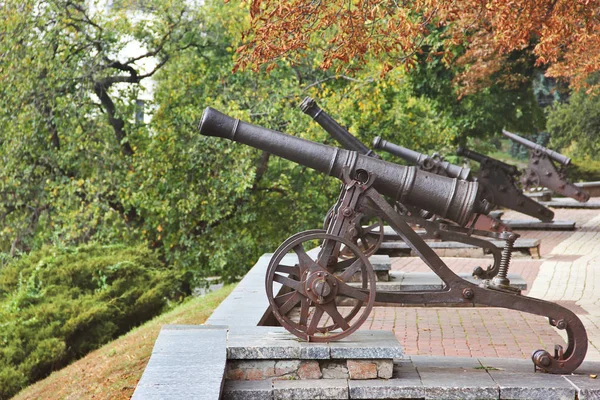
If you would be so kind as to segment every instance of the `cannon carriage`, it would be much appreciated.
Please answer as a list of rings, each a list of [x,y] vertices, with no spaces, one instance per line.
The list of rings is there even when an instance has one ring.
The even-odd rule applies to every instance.
[[[417,221],[417,216],[399,213],[384,196],[403,205],[428,211],[455,223],[447,230],[438,229],[440,235],[452,232],[467,234],[475,229],[470,225],[474,216],[489,211],[490,205],[481,195],[478,183],[450,178],[387,162],[356,152],[315,143],[234,119],[211,108],[206,108],[199,127],[201,134],[225,138],[257,148],[335,177],[342,181],[341,192],[325,230],[314,230],[298,233],[285,240],[272,256],[265,281],[271,311],[282,326],[295,335],[309,341],[332,341],[348,336],[365,321],[375,303],[418,304],[454,304],[460,306],[504,307],[547,317],[551,324],[566,331],[568,339],[567,349],[557,346],[553,354],[545,350],[536,350],[531,357],[536,368],[553,373],[569,373],[580,365],[587,351],[587,336],[584,326],[573,312],[553,303],[523,296],[505,281],[511,257],[511,245],[518,236],[511,232],[478,231],[481,236],[496,235],[506,241],[495,277],[479,285],[466,281],[454,273],[408,224]],[[361,214],[374,215],[385,221],[444,283],[443,290],[380,292],[375,289],[375,274],[369,260],[352,240],[357,218]],[[350,251],[351,256],[341,256],[342,247]],[[309,250],[316,243],[318,247],[316,253]]]

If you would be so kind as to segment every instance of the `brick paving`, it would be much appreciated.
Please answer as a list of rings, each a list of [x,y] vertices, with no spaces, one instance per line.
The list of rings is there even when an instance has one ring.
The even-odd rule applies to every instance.
[[[376,329],[393,330],[408,355],[529,358],[534,350],[541,349],[552,350],[555,344],[566,344],[559,331],[549,325],[546,318],[516,311],[496,308],[456,308],[376,307],[361,329]],[[529,296],[557,302],[575,312],[582,320],[588,332],[590,344],[586,360],[600,360],[600,300],[598,294],[600,290],[600,210],[554,209],[556,220],[576,221],[576,231],[517,231],[525,238],[541,238],[541,259],[537,260],[522,256],[516,256],[512,259],[510,272],[520,274],[527,282],[529,291],[523,293]],[[488,266],[491,258],[448,258],[443,259],[454,272],[471,272],[475,266]],[[410,272],[424,272],[430,270],[419,258],[413,257],[395,258],[391,270]],[[503,219],[532,219],[527,216],[508,210]]]

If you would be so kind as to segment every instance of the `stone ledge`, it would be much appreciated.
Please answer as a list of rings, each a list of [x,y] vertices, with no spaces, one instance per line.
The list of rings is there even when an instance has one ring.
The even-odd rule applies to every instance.
[[[346,380],[342,379],[332,379],[330,380],[316,380],[294,381],[273,381],[273,400],[302,399],[348,399],[348,384]]]
[[[403,349],[392,331],[371,331],[359,330],[348,337],[338,341],[327,343],[310,343],[301,341],[282,327],[265,327],[230,329],[227,347],[227,360],[256,360],[297,359],[304,360],[311,359],[315,360],[330,359],[398,359],[403,357]]]

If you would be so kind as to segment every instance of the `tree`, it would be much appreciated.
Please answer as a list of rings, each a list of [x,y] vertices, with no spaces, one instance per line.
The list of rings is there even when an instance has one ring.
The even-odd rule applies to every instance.
[[[551,135],[550,147],[559,151],[563,151],[573,157],[587,161],[600,161],[600,97],[586,94],[580,91],[575,93],[570,97],[569,102],[561,104],[557,104],[549,111],[547,127]]]
[[[377,0],[368,2],[339,0],[325,2],[252,0],[250,5],[251,21],[244,44],[238,48],[240,55],[236,66],[256,68],[266,63],[268,70],[275,66],[275,60],[282,58],[298,61],[310,50],[317,49],[322,56],[321,68],[327,69],[335,65],[336,70],[352,69],[369,55],[382,61],[380,71],[385,72],[399,65],[413,66],[430,32],[442,27],[443,59],[448,64],[455,59],[457,63],[470,66],[455,80],[462,84],[465,93],[472,93],[489,79],[491,75],[503,69],[513,52],[530,48],[537,66],[547,68],[547,76],[571,79],[578,88],[584,86],[588,75],[600,68],[600,21],[598,17],[600,6],[599,1],[543,0],[493,1],[461,1],[419,0],[408,2]]]
[[[116,237],[130,240],[137,236],[132,230],[141,223],[142,216],[125,201],[128,192],[127,177],[134,167],[137,150],[149,136],[146,127],[134,122],[135,100],[144,82],[162,68],[176,54],[190,45],[199,33],[197,16],[185,7],[169,1],[146,1],[147,12],[132,19],[132,2],[121,2],[121,8],[115,7],[107,11],[96,3],[76,0],[26,1],[6,1],[0,9],[4,30],[0,38],[0,80],[3,86],[0,111],[0,138],[3,166],[0,172],[0,248],[13,254],[38,247],[44,242],[81,243],[93,238]],[[138,41],[144,50],[139,56],[128,56],[121,51],[132,40]]]

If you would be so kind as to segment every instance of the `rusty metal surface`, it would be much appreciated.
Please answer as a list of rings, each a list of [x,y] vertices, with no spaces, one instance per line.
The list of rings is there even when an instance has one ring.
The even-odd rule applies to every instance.
[[[514,141],[523,145],[529,149],[529,162],[521,177],[521,183],[526,190],[539,187],[545,187],[555,192],[574,199],[580,202],[587,202],[590,198],[589,193],[569,182],[567,175],[566,167],[570,164],[570,158],[507,131],[503,129],[502,133]],[[558,170],[553,161],[558,162],[561,166]]]
[[[460,147],[457,150],[457,154],[471,159],[480,163],[480,170],[477,176],[477,181],[481,184],[482,194],[488,201],[499,206],[511,209],[533,217],[545,222],[550,221],[554,218],[554,212],[523,194],[522,190],[516,186],[516,179],[520,174],[517,167],[508,164],[467,149]]]
[[[439,154],[435,153],[431,156],[426,155],[384,140],[380,137],[376,137],[373,141],[373,149],[381,149],[423,169],[423,170],[445,176],[466,180],[470,180],[470,169],[461,167],[450,163],[444,160]]]
[[[533,352],[532,360],[536,369],[554,373],[566,374],[575,370],[584,359],[587,349],[587,336],[584,326],[574,313],[557,304],[521,295],[519,290],[512,287],[507,277],[514,240],[519,236],[511,232],[478,231],[472,226],[467,228],[444,222],[425,220],[403,202],[398,208],[405,211],[399,212],[383,198],[381,191],[388,195],[394,191],[388,185],[395,184],[385,174],[403,173],[401,167],[367,157],[363,160],[354,152],[339,153],[333,149],[241,122],[207,108],[200,127],[202,134],[224,137],[254,146],[311,167],[336,176],[343,182],[339,198],[328,221],[326,231],[301,232],[284,241],[272,257],[265,281],[268,297],[273,313],[279,322],[295,335],[309,341],[329,341],[348,336],[364,322],[374,303],[419,304],[456,304],[466,306],[502,307],[547,317],[551,325],[566,331],[568,339],[567,349],[557,346],[550,352],[544,349]],[[376,292],[374,270],[361,250],[349,239],[359,214],[379,217],[388,224],[444,283],[444,289],[429,291]],[[505,239],[506,243],[495,266],[497,271],[479,285],[467,281],[456,275],[408,224],[420,223],[430,235],[450,238],[454,235],[469,236],[473,234]],[[320,244],[318,256],[309,256],[305,248],[316,240]],[[459,201],[472,212],[475,208],[469,196],[459,196]],[[346,304],[347,299],[353,300],[349,312],[344,315],[338,304]],[[420,179],[445,178],[429,174],[412,176]],[[445,202],[451,203],[457,192],[446,192]],[[299,261],[289,263],[285,257],[292,252]],[[345,259],[339,255],[344,247],[352,253]],[[410,196],[389,196],[395,198],[414,199]],[[305,160],[308,156],[317,158],[313,161]],[[331,167],[321,169],[328,162]],[[353,161],[340,163],[340,159]]]
[[[489,203],[478,195],[478,184],[440,176],[419,170],[415,167],[405,167],[347,150],[316,143],[240,121],[208,107],[204,112],[199,128],[201,133],[210,136],[222,137],[254,147],[340,179],[344,168],[349,167],[351,176],[370,175],[377,176],[374,186],[378,191],[396,201],[414,205],[464,226],[474,213],[487,213],[490,207]]]

